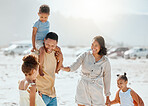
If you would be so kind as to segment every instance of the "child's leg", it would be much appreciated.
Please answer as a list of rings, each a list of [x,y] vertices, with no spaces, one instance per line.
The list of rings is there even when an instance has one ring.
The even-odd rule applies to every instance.
[[[35,43],[37,50],[35,52],[36,55],[38,55],[38,59],[40,60],[38,60],[40,64],[39,67],[39,72],[40,76],[44,76],[43,69],[44,53],[43,42],[43,40],[36,40]]]
[[[43,40],[37,40],[36,39],[35,44],[37,51],[36,49],[35,54],[39,55],[39,50],[43,45]]]
[[[59,51],[55,51],[55,55],[57,62],[57,64],[56,71],[54,72],[58,73],[59,72],[61,67],[63,63],[63,55],[61,51],[61,49],[57,50]],[[58,48],[59,48],[59,47],[58,46]]]

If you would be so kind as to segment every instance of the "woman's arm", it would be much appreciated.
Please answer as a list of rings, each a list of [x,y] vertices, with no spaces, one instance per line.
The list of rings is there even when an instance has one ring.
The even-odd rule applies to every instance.
[[[30,88],[29,86],[30,90],[30,106],[35,106],[35,102],[36,90],[36,85],[32,85]]]
[[[85,57],[87,52],[86,52],[82,54],[76,59],[76,60],[73,64],[67,67],[63,67],[62,65],[61,70],[69,72],[72,72],[78,69],[82,63]]]
[[[110,63],[107,59],[107,62],[104,68],[103,77],[104,86],[104,90],[105,96],[110,96],[111,95],[110,91],[111,79],[111,68]]]
[[[65,69],[70,71],[70,72],[76,71],[80,66],[84,60],[88,52],[84,52],[86,53],[81,54],[76,60],[73,64],[68,67],[65,67]],[[69,69],[70,67],[70,70]]]

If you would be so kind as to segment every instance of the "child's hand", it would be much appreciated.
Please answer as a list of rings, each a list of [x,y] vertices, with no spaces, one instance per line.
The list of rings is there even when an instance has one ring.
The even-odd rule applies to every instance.
[[[33,47],[31,50],[31,52],[33,52],[37,50],[36,47]]]
[[[61,51],[60,47],[56,46],[54,50],[54,51],[58,52],[62,52]]]

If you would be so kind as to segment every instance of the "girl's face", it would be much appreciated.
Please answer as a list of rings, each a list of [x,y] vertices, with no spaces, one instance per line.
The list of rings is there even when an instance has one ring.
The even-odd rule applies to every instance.
[[[91,47],[93,54],[98,54],[101,48],[100,44],[99,44],[95,39],[92,43]]]
[[[40,21],[44,23],[45,22],[48,20],[49,14],[45,13],[38,13],[40,20]]]
[[[126,81],[122,79],[118,79],[117,82],[117,84],[118,88],[122,90],[127,87],[127,81]]]
[[[25,73],[25,77],[28,82],[31,82],[36,79],[37,75],[38,75],[38,71],[34,69],[29,73]]]

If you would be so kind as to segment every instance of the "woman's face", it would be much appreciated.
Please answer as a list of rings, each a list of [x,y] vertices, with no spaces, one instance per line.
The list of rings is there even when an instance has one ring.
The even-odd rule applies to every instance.
[[[25,77],[28,82],[31,82],[36,79],[37,75],[38,75],[38,71],[34,69],[29,73],[25,73]]]
[[[98,54],[101,48],[100,44],[95,40],[93,40],[91,47],[93,54]]]

